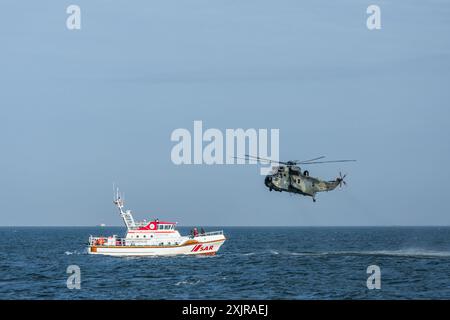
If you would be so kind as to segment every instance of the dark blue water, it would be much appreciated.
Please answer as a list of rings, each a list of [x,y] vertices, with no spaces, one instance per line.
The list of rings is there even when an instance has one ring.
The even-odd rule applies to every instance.
[[[85,248],[88,235],[124,234],[124,228],[74,228],[70,227],[50,228],[33,227],[29,228],[0,227],[0,299],[407,299],[450,298],[450,227],[333,228],[317,228],[301,227],[283,228],[229,227],[223,228],[228,238],[217,255],[210,257],[188,256],[166,257],[113,257],[88,255]],[[381,268],[381,290],[367,290],[367,266],[376,264]],[[81,270],[81,290],[69,290],[66,285],[68,275],[65,269],[70,265],[78,265]],[[179,228],[184,235],[190,228]]]

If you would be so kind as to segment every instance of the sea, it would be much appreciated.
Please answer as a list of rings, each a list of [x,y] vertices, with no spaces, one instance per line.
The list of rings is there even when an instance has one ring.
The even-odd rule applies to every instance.
[[[87,243],[89,235],[123,235],[126,229],[118,227],[0,227],[0,299],[220,299],[439,299],[450,299],[450,227],[207,227],[206,231],[223,230],[227,239],[216,256],[130,257],[112,257],[87,254]],[[79,288],[75,287],[70,279],[74,268],[79,270]],[[180,227],[180,233],[187,234],[191,227]]]

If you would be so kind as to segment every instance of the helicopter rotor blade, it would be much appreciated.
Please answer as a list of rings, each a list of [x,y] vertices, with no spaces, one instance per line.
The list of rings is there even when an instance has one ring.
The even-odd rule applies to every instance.
[[[321,157],[312,158],[314,159],[304,160],[295,160],[291,162],[298,163],[305,163],[313,161],[318,160],[325,158],[325,156],[319,156]]]
[[[318,164],[329,163],[350,162],[354,162],[357,160],[351,160],[347,159],[343,160],[339,160],[319,161],[315,161],[325,158],[325,156],[322,156],[307,160],[301,161],[297,160],[284,162],[282,161],[277,161],[265,158],[262,158],[257,156],[247,155],[246,153],[245,158],[239,157],[232,157],[235,159],[250,160],[254,160],[271,164],[271,163],[280,164],[288,166],[296,165],[300,164],[301,165]]]
[[[268,161],[266,162],[272,161],[271,159],[263,158],[262,158],[258,156],[254,156],[246,154],[245,157],[248,159],[252,159],[260,161]]]
[[[247,155],[246,153],[245,157],[248,159],[252,159],[260,161],[273,162],[273,160],[265,158],[262,158],[258,156]]]
[[[233,157],[234,159],[249,160],[249,161],[252,160],[261,162],[265,162],[270,164],[271,163],[280,163],[278,162],[267,159],[254,157],[249,158],[251,157],[242,158],[244,157]]]
[[[332,163],[345,162],[354,162],[357,160],[332,160],[328,161],[320,161],[304,162],[300,162],[297,164],[302,164],[306,165],[313,164]]]
[[[231,158],[235,159],[248,160],[249,160],[249,158],[237,157],[235,156]]]
[[[244,159],[249,160],[256,160],[260,162],[275,163],[282,164],[286,164],[285,162],[270,160],[272,159],[263,158],[255,156],[247,155],[245,155],[246,158]],[[236,156],[235,158],[237,158]],[[242,157],[241,159],[243,159]]]

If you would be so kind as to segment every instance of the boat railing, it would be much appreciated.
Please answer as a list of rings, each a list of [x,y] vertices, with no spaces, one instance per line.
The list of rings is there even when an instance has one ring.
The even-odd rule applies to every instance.
[[[89,245],[94,246],[103,246],[114,245],[116,246],[125,245],[125,239],[114,236],[106,237],[96,237],[90,236],[89,239]]]
[[[149,222],[145,221],[136,221],[135,224],[135,228],[143,227],[147,226]]]
[[[208,232],[198,233],[195,237],[191,230],[191,232],[189,236],[190,239],[194,239],[195,238],[208,236],[223,235],[223,230],[219,230],[221,231],[216,231]]]
[[[223,230],[219,230],[221,231],[215,231],[209,232],[201,233],[197,236],[208,236],[219,235],[223,235]]]
[[[89,239],[89,245],[92,246],[130,246],[151,245],[156,246],[175,245],[179,245],[184,241],[166,240],[162,241],[154,239],[136,239],[113,237],[95,237],[91,236]]]

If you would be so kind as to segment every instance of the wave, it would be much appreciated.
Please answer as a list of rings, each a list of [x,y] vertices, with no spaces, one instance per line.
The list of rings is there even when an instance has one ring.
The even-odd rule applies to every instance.
[[[359,255],[366,256],[364,255],[373,256],[393,256],[404,257],[431,258],[435,257],[442,258],[450,257],[450,251],[438,251],[418,249],[404,249],[400,250],[383,250],[361,251],[336,251],[314,252],[287,252],[288,255],[301,256],[350,256],[354,255],[355,256]]]
[[[182,280],[184,281],[180,281],[175,284],[176,286],[183,285],[195,285],[201,282],[199,281],[201,280]]]
[[[438,251],[418,249],[405,249],[401,250],[389,250],[373,251],[369,251],[363,252],[363,254],[370,255],[379,255],[394,256],[417,257],[450,257],[450,251]]]
[[[65,251],[64,254],[67,255],[73,255],[88,254],[88,250],[86,249],[81,251],[76,250],[72,251]]]

